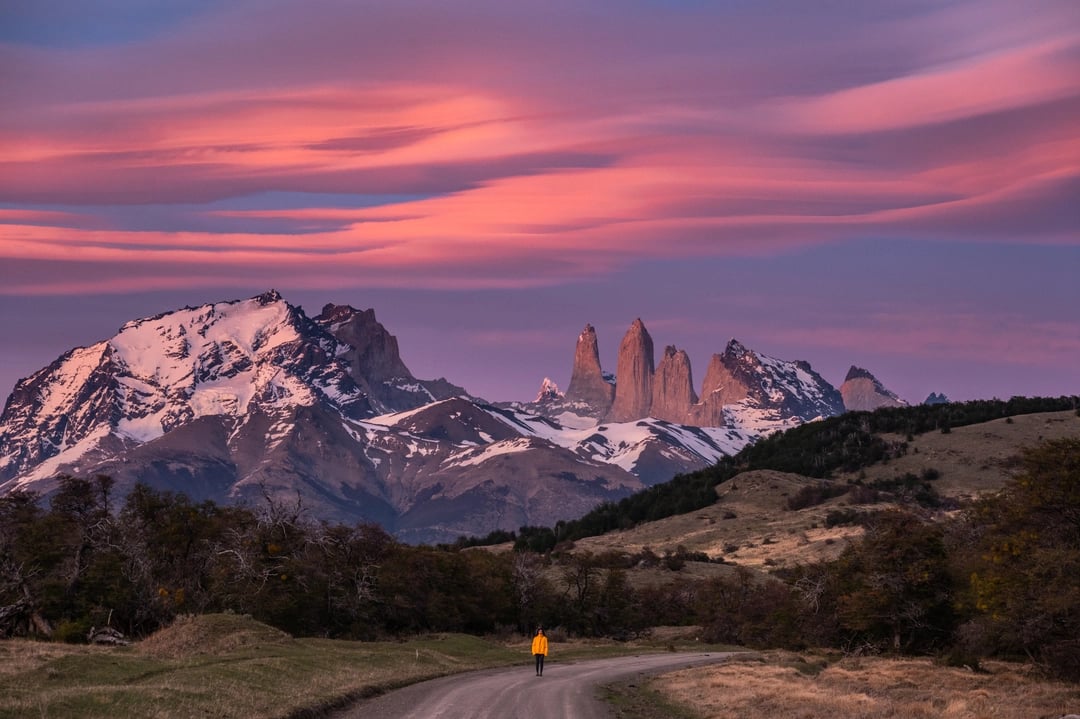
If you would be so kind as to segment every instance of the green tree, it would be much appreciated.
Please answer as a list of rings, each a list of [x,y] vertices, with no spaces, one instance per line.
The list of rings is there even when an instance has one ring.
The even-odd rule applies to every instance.
[[[123,574],[131,585],[132,601],[129,610],[129,621],[134,633],[149,632],[172,619],[178,612],[200,613],[216,606],[211,579],[213,571],[215,544],[227,526],[237,526],[237,510],[217,507],[213,502],[193,504],[185,495],[159,491],[138,483],[127,496],[119,514],[113,541],[123,555]]]
[[[326,627],[330,635],[345,635],[370,639],[376,634],[373,626],[377,603],[378,571],[395,544],[395,540],[376,524],[360,524],[355,526],[337,525],[323,525],[313,536],[308,554],[312,556],[312,567],[321,567],[321,581]]]
[[[59,488],[52,497],[49,511],[43,519],[42,525],[51,536],[52,548],[48,562],[43,566],[44,572],[41,588],[43,613],[55,621],[55,637],[70,640],[83,640],[91,626],[103,626],[111,621],[116,608],[128,602],[129,587],[122,574],[122,557],[114,542],[115,523],[110,512],[111,507],[113,480],[102,474],[91,479],[63,476],[59,477]]]
[[[43,612],[40,583],[46,565],[56,563],[51,534],[42,530],[44,511],[38,504],[38,494],[17,490],[0,497],[0,637],[33,634],[48,636],[52,634],[52,625]]]
[[[832,566],[830,584],[835,596],[836,612],[841,631],[846,632],[851,643],[908,652],[926,651],[946,645],[956,624],[951,577],[942,528],[904,512],[883,512],[871,521],[863,541],[848,547]]]
[[[975,556],[970,558],[971,573],[965,608],[972,613],[990,651],[1028,656],[1059,676],[1080,681],[1080,439],[1063,439],[1044,443],[1023,453],[1022,471],[999,493],[979,502],[972,513],[981,532],[974,545]]]

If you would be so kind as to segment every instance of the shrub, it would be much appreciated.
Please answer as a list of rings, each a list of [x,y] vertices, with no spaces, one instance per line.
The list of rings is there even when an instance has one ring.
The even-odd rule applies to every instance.
[[[830,499],[847,493],[850,489],[850,485],[820,482],[822,483],[809,484],[802,487],[791,497],[787,498],[786,505],[788,510],[795,511],[805,508],[819,505]]]
[[[863,514],[852,508],[844,508],[846,509],[830,510],[827,514],[825,520],[825,527],[828,528],[857,524]]]

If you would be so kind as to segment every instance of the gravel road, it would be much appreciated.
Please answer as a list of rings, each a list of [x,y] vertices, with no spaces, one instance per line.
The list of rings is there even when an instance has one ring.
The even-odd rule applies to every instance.
[[[519,667],[461,674],[420,683],[357,704],[334,715],[335,719],[604,719],[612,716],[609,707],[596,698],[598,685],[620,680],[639,674],[652,674],[687,666],[721,661],[731,656],[730,652],[653,654],[565,663],[548,661],[542,677],[536,677],[531,660]]]

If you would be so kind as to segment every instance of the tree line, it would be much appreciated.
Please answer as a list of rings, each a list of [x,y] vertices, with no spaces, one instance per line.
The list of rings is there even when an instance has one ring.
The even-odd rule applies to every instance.
[[[402,545],[376,525],[335,525],[310,519],[299,504],[266,503],[258,509],[193,502],[182,495],[138,486],[120,502],[108,477],[63,477],[47,508],[34,493],[16,491],[0,498],[0,635],[84,641],[91,628],[109,625],[132,637],[145,636],[182,614],[228,611],[247,614],[296,635],[373,639],[440,630],[482,634],[525,631],[539,623],[578,636],[632,637],[660,625],[700,626],[701,639],[757,647],[831,646],[851,652],[933,653],[976,667],[983,656],[1034,660],[1059,677],[1080,679],[1080,439],[1051,441],[1025,453],[1017,476],[1002,490],[941,521],[895,510],[864,514],[865,536],[834,560],[763,575],[735,565],[713,579],[695,579],[682,571],[688,562],[709,560],[687,551],[592,554],[563,541],[543,551]],[[665,579],[647,584],[633,580],[640,567],[654,567]]]

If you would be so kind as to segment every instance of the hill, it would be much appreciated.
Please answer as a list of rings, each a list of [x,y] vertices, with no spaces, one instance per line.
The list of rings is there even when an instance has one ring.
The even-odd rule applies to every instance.
[[[912,501],[859,503],[850,491],[792,511],[787,504],[801,491],[821,485],[822,479],[772,470],[753,470],[737,474],[715,487],[717,501],[708,507],[574,541],[577,549],[600,553],[612,551],[638,552],[647,547],[659,554],[675,551],[681,546],[690,552],[705,552],[710,558],[761,569],[780,568],[836,557],[851,540],[864,534],[861,526],[849,523],[829,525],[830,513],[865,512]],[[1016,467],[1021,449],[1049,440],[1080,436],[1080,417],[1073,410],[1011,416],[940,432],[928,432],[908,438],[891,432],[878,435],[887,443],[907,442],[907,453],[839,474],[826,482],[837,490],[888,485],[906,476],[937,476],[928,482],[942,499],[941,515],[959,503],[1000,489]]]

